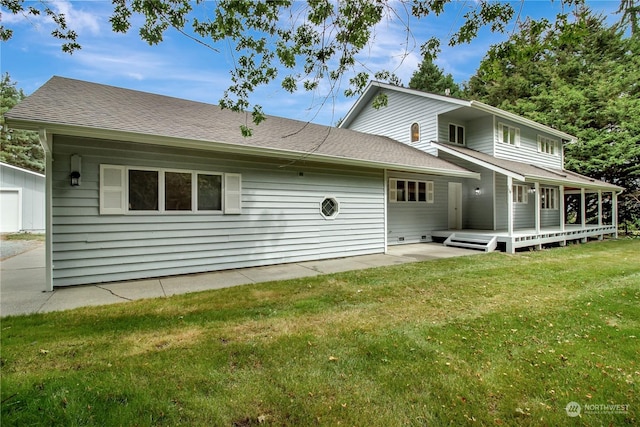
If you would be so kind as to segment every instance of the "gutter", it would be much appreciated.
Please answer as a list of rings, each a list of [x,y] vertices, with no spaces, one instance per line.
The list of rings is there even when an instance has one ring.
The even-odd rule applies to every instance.
[[[434,141],[431,141],[431,145],[438,149],[456,157],[469,162],[488,169],[502,174],[508,176],[510,176],[514,179],[521,181],[525,181],[525,176],[520,174],[515,173],[509,170],[496,166],[492,164],[465,154],[456,151]]]
[[[578,139],[574,136],[546,126],[534,121],[500,109],[481,102],[470,100],[470,106],[472,107],[512,121],[520,123],[546,133],[554,135],[566,140],[573,141]]]
[[[273,158],[278,158],[290,160],[305,160],[360,167],[382,169],[388,169],[425,174],[430,174],[466,178],[480,179],[480,174],[475,172],[463,170],[454,170],[376,161],[297,151],[273,148],[267,148],[205,140],[193,140],[139,133],[79,126],[56,124],[41,124],[7,117],[7,122],[11,127],[28,130],[37,130],[46,128],[49,135],[55,134],[113,140],[171,147],[179,147],[236,154],[245,154]]]

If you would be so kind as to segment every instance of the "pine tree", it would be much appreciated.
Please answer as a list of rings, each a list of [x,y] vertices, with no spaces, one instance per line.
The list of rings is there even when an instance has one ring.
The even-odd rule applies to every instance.
[[[461,88],[454,80],[451,74],[445,75],[443,70],[433,63],[429,56],[425,56],[418,69],[413,74],[409,84],[410,88],[442,95],[448,95],[460,98],[463,94]]]
[[[19,167],[41,173],[44,173],[44,152],[40,144],[37,133],[32,131],[16,130],[7,128],[5,124],[4,114],[24,98],[26,98],[22,90],[17,88],[17,82],[12,82],[8,73],[5,73],[0,81],[0,92],[1,96],[0,113],[0,161]]]
[[[636,37],[626,37],[619,25],[607,27],[602,16],[596,16],[587,8],[579,8],[573,19],[562,14],[554,24],[547,21],[528,21],[505,43],[492,47],[482,62],[476,75],[471,78],[466,95],[577,136],[579,142],[565,146],[565,165],[570,170],[625,187],[625,192],[620,196],[619,215],[621,222],[640,227],[640,84],[640,40]]]

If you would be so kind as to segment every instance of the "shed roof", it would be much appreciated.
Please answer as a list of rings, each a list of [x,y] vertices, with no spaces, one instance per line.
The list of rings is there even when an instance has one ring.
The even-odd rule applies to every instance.
[[[506,175],[510,175],[514,178],[523,181],[538,182],[554,184],[580,188],[597,189],[602,189],[611,191],[620,190],[624,188],[609,183],[585,176],[563,169],[558,169],[550,168],[509,160],[499,158],[464,147],[438,142],[432,142],[433,146],[459,158],[481,165],[490,169]]]
[[[253,136],[242,137],[240,125],[252,125],[250,113],[238,113],[209,104],[55,76],[6,114],[7,123],[13,127],[27,129],[45,129],[50,133],[98,137],[181,147],[189,147],[297,159],[295,158],[400,170],[477,178],[478,174],[386,137],[272,116],[268,116],[264,122],[254,127]]]

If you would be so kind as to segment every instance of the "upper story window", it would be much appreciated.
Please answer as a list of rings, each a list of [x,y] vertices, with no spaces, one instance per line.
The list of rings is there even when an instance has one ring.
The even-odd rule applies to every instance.
[[[453,143],[463,145],[465,144],[465,130],[463,126],[449,123],[449,143]]]
[[[412,143],[419,142],[420,140],[420,131],[419,124],[414,122],[411,126],[411,141]]]
[[[141,167],[130,167],[118,165],[100,165],[100,214],[159,213],[214,213],[237,214],[241,213],[241,175],[237,174],[182,170],[170,170]]]
[[[538,135],[538,152],[554,155],[559,155],[559,142],[556,140],[542,136],[543,135]]]
[[[520,129],[503,123],[498,123],[498,139],[500,143],[503,143],[518,147],[520,146]]]

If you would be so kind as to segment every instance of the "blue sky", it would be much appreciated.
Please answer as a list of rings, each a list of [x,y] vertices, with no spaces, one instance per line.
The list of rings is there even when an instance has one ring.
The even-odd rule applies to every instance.
[[[216,104],[230,83],[229,70],[233,64],[233,58],[225,44],[217,46],[221,51],[217,53],[190,40],[174,31],[166,34],[164,42],[156,46],[150,46],[139,39],[135,25],[127,35],[113,33],[108,20],[112,10],[110,1],[51,1],[53,7],[66,15],[69,26],[77,31],[82,49],[71,55],[61,52],[59,43],[50,36],[52,25],[46,17],[27,19],[2,12],[2,23],[14,29],[14,37],[0,46],[0,72],[9,74],[28,95],[54,75],[73,78]],[[460,26],[465,12],[476,5],[474,0],[452,2],[443,15],[410,22],[413,37],[408,40],[400,22],[385,20],[376,27],[374,43],[360,56],[360,60],[373,68],[384,68],[394,71],[406,86],[421,60],[419,45],[434,35],[442,39],[443,49],[436,62],[447,73],[451,73],[457,82],[466,81],[474,74],[482,58],[491,45],[504,41],[516,28],[515,22],[511,23],[506,34],[494,34],[484,30],[471,44],[452,47],[446,46],[446,40]],[[331,94],[322,84],[316,93],[301,91],[290,94],[281,89],[277,81],[269,86],[260,89],[251,97],[251,102],[262,105],[267,114],[323,124],[334,124],[344,116],[355,100],[341,95],[347,84]],[[554,19],[563,6],[557,1],[541,0],[512,1],[521,21],[528,17]],[[615,13],[619,5],[619,0],[586,2],[592,9],[607,16],[608,21],[613,22],[620,18]],[[205,8],[199,13],[212,13],[216,2],[208,1],[197,7]]]

